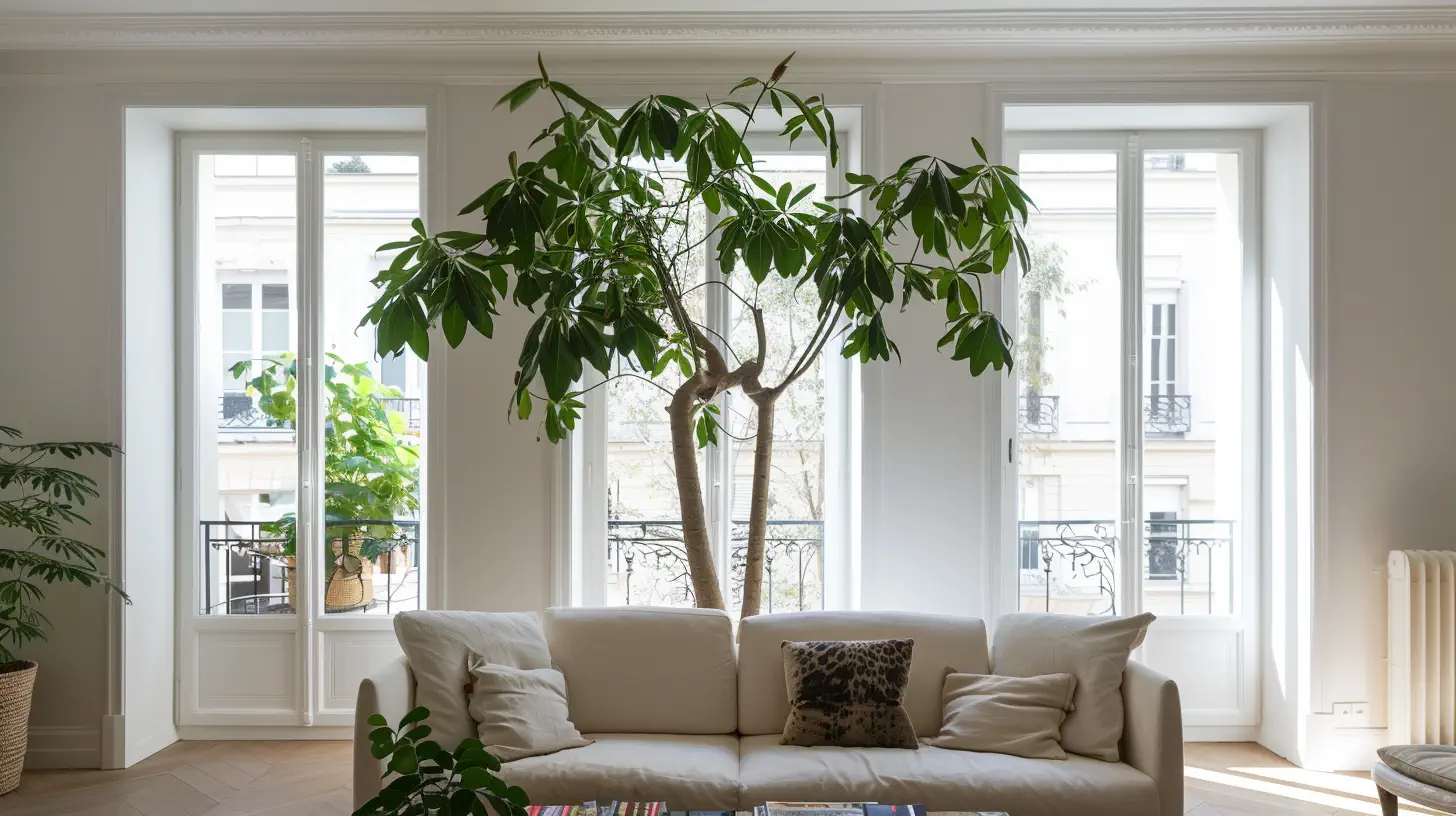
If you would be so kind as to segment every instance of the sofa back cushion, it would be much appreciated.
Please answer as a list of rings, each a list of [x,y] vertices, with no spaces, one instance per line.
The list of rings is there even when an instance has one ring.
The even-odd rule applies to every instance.
[[[904,706],[918,736],[932,736],[940,732],[942,717],[942,686],[947,670],[977,674],[990,673],[985,625],[980,619],[899,612],[804,612],[753,616],[739,625],[738,728],[744,736],[782,733],[790,711],[782,649],[783,641],[878,640],[909,638],[915,640]]]
[[[640,607],[556,608],[546,610],[544,624],[552,660],[565,676],[571,720],[582,733],[692,734],[729,734],[737,728],[737,677],[731,621],[723,611]]]

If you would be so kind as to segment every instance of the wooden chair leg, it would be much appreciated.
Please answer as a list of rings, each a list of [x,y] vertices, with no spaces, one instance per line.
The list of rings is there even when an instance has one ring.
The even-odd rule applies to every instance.
[[[1393,793],[1381,787],[1377,786],[1378,795],[1381,808],[1382,816],[1397,816],[1398,812],[1398,797]]]

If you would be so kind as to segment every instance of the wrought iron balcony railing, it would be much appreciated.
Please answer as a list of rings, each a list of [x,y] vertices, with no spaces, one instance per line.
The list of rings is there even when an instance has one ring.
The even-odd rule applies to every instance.
[[[286,554],[284,536],[270,530],[273,521],[201,521],[201,580],[203,591],[200,606],[202,614],[292,614],[296,593],[292,586],[294,579],[294,557]],[[386,613],[419,608],[418,578],[420,521],[412,519],[376,520],[332,520],[325,525],[326,539],[349,537],[356,545],[371,544],[370,549],[388,552],[371,560],[368,566],[352,573],[363,587],[366,576],[372,593],[359,604],[360,611],[380,610]],[[326,571],[333,573],[333,565],[325,564]]]
[[[1189,432],[1192,424],[1191,395],[1165,395],[1146,395],[1144,402],[1144,429],[1147,434],[1183,435]]]
[[[1118,614],[1116,567],[1118,560],[1118,523],[1111,520],[1024,520],[1019,522],[1020,567],[1024,575],[1038,573],[1047,610],[1051,609],[1055,583],[1078,585],[1093,598],[1090,611],[1094,614]],[[1235,538],[1233,520],[1154,519],[1144,521],[1145,549],[1143,571],[1144,582],[1177,581],[1179,614],[1187,614],[1190,588],[1207,597],[1205,614],[1216,614],[1215,584],[1232,589],[1234,559],[1227,552]],[[1215,553],[1224,550],[1227,572],[1216,570]]]
[[[1021,394],[1018,400],[1018,426],[1021,433],[1027,435],[1050,436],[1057,434],[1059,426],[1059,397],[1054,395],[1034,394]]]
[[[616,577],[625,604],[692,605],[695,599],[689,574],[681,520],[615,520],[608,521],[607,570],[609,577]],[[765,585],[763,612],[823,609],[824,602],[824,522],[820,520],[769,520],[765,551]],[[732,606],[736,609],[741,601],[746,556],[747,522],[734,522],[730,552],[730,571],[733,593]]]
[[[219,399],[218,429],[232,431],[293,430],[293,423],[289,421],[279,422],[268,417],[259,409],[250,394],[222,394]],[[422,400],[418,397],[385,397],[380,400],[386,410],[403,413],[408,431],[418,432],[422,426]]]

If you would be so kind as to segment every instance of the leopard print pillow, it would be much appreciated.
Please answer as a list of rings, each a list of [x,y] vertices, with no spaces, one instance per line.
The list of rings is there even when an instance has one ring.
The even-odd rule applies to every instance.
[[[782,647],[791,709],[781,741],[785,745],[808,746],[918,748],[915,731],[903,706],[914,643],[910,638],[873,641],[839,641],[783,642]]]

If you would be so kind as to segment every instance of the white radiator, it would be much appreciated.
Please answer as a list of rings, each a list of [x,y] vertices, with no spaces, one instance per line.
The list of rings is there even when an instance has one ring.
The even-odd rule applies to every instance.
[[[1456,744],[1456,551],[1391,551],[1388,561],[1389,589],[1389,743],[1394,744]]]

